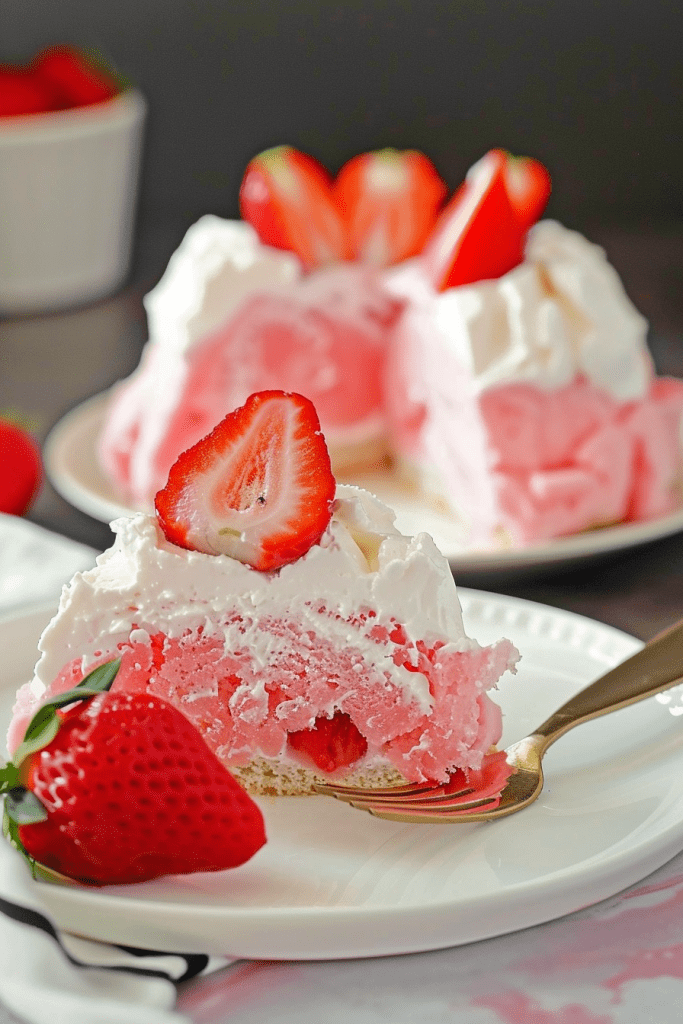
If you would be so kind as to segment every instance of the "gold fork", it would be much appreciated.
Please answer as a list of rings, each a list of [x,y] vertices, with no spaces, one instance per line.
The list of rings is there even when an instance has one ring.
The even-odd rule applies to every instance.
[[[476,822],[493,820],[513,813],[532,803],[539,795],[543,787],[542,757],[549,746],[575,726],[637,702],[683,682],[683,620],[649,642],[638,652],[569,699],[531,734],[506,749],[505,757],[514,770],[502,792],[468,786],[461,772],[456,773],[447,784],[426,783],[376,789],[329,784],[315,786],[318,793],[335,797],[378,817],[400,822],[421,823]]]

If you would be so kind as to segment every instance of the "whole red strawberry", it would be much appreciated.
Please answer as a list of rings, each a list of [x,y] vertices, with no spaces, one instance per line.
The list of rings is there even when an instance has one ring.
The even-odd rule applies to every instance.
[[[47,86],[55,97],[56,105],[65,108],[85,106],[103,102],[112,98],[119,91],[116,83],[110,75],[103,70],[96,67],[76,48],[67,45],[51,46],[43,51],[33,60],[33,69],[37,78]]]
[[[178,546],[211,554],[225,554],[263,571],[276,569],[304,555],[320,538],[330,521],[335,485],[330,459],[315,408],[310,400],[301,395],[272,390],[254,393],[243,406],[228,414],[211,433],[181,455],[170,470],[167,484],[154,498],[158,520],[167,539]]]
[[[26,432],[13,422],[0,417],[0,512],[21,515],[26,512],[37,492],[42,478],[42,467],[40,454],[37,444]]]
[[[75,689],[50,701],[37,712],[13,761],[1,773],[6,793],[5,830],[32,860],[70,878],[96,885],[133,883],[169,874],[224,870],[247,862],[266,841],[263,819],[257,806],[207,747],[201,736],[179,711],[160,699],[143,694],[105,692],[118,670],[118,661],[99,667]]]
[[[6,65],[0,65],[0,117],[40,113],[54,109],[57,104],[54,96],[48,84],[37,77],[31,70],[24,67],[14,67]]]

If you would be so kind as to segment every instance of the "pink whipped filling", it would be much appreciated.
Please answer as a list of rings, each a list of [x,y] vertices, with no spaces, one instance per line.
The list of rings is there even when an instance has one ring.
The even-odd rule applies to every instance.
[[[142,642],[139,629],[117,644],[117,651],[98,652],[90,668],[119,654],[123,662],[113,688],[155,694],[180,709],[199,730],[209,746],[227,766],[243,764],[257,754],[275,758],[287,755],[287,733],[312,727],[316,717],[331,717],[336,710],[347,714],[369,744],[365,761],[381,756],[409,780],[445,781],[452,767],[479,770],[490,747],[501,737],[501,712],[485,692],[514,661],[517,655],[508,640],[484,649],[475,644],[460,652],[452,645],[411,643],[397,623],[391,629],[375,624],[371,612],[352,619],[349,641],[342,647],[291,620],[261,621],[259,629],[289,641],[265,666],[256,663],[249,649],[226,651],[222,634],[206,635],[201,628],[174,639],[157,633]],[[353,640],[353,629],[393,661],[427,680],[433,705],[429,713],[375,661],[369,663]],[[39,702],[28,685],[19,691],[8,736],[9,751],[16,749]],[[47,690],[47,697],[76,685],[84,675],[81,658],[66,665]]]
[[[679,428],[683,411],[683,382],[665,378],[654,380],[645,399],[621,403],[580,376],[567,386],[550,392],[525,384],[511,384],[489,390],[481,396],[480,406],[493,456],[493,473],[502,519],[515,540],[526,541],[570,534],[589,527],[627,521],[647,520],[670,512],[676,503],[675,485],[680,471],[681,446]]]

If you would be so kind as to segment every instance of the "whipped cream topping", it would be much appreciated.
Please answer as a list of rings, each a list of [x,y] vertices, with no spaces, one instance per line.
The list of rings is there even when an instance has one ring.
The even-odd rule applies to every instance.
[[[264,291],[286,290],[303,275],[301,264],[296,255],[275,248],[262,245],[254,229],[247,222],[226,220],[213,215],[205,215],[188,229],[179,247],[173,254],[159,283],[143,300],[147,314],[150,340],[182,352],[222,325],[250,295]]]
[[[116,543],[99,557],[94,569],[77,575],[63,591],[58,613],[44,632],[38,647],[42,653],[30,688],[38,700],[66,663],[83,656],[83,670],[98,657],[98,652],[115,650],[117,643],[128,638],[132,629],[163,633],[172,638],[202,626],[209,634],[221,629],[226,650],[248,647],[257,663],[268,664],[270,645],[282,641],[255,627],[257,618],[296,619],[337,644],[353,644],[367,662],[380,668],[426,713],[432,702],[425,676],[394,664],[389,653],[342,620],[365,608],[375,610],[378,623],[401,622],[410,640],[439,640],[459,651],[478,649],[478,644],[465,636],[458,596],[448,563],[427,534],[405,537],[395,529],[393,513],[372,495],[358,488],[339,485],[331,523],[321,539],[303,557],[273,573],[261,573],[227,556],[214,556],[179,548],[165,540],[154,516],[140,514],[113,522]],[[321,604],[339,615],[321,615],[316,612]]]
[[[410,331],[413,317],[429,325],[472,377],[476,394],[511,382],[526,382],[548,391],[564,386],[580,374],[621,402],[644,397],[652,377],[652,366],[646,343],[647,323],[627,297],[616,270],[608,263],[604,251],[578,233],[548,219],[535,225],[529,233],[524,263],[502,277],[435,293],[415,259],[387,275],[389,290],[411,300],[400,329]]]

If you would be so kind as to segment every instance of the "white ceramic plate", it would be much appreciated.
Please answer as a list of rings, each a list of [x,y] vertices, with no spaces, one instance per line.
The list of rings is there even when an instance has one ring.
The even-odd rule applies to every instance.
[[[270,841],[248,864],[229,872],[168,878],[135,886],[94,889],[38,883],[43,900],[62,928],[91,937],[148,948],[231,955],[260,959],[322,959],[363,957],[431,950],[486,938],[549,920],[611,895],[659,867],[683,847],[683,719],[668,711],[674,706],[654,698],[573,730],[547,754],[547,783],[541,798],[527,810],[492,824],[410,825],[382,821],[325,797],[261,799]],[[517,599],[464,590],[461,594],[468,631],[485,644],[505,634],[517,644],[523,657],[518,675],[503,679],[499,695],[505,714],[504,744],[525,735],[567,697],[641,646],[638,640],[589,619]],[[38,635],[49,614],[46,608],[0,623],[0,709],[6,717],[16,685],[30,677]]]
[[[453,520],[417,498],[388,473],[366,475],[357,481],[379,496],[397,512],[397,527],[409,536],[421,531],[429,532],[456,572],[495,572],[546,566],[604,554],[629,548],[671,535],[683,530],[683,509],[654,521],[600,529],[557,540],[509,549],[475,550],[463,548],[461,530]],[[54,427],[46,443],[44,454],[46,470],[54,486],[71,504],[97,519],[106,522],[136,510],[116,490],[99,465],[96,452],[96,443],[102,428],[109,396],[103,393],[77,406]]]

